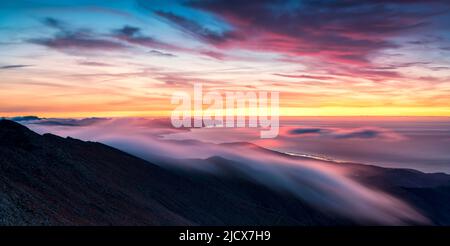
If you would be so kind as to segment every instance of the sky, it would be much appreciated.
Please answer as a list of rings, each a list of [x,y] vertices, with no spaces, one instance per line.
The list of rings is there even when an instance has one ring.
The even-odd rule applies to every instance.
[[[450,1],[438,0],[407,0],[377,1],[361,0],[333,1],[327,0],[281,1],[277,0],[247,1],[226,0],[206,1],[49,1],[16,1],[2,0],[0,6],[0,116],[37,115],[44,117],[134,116],[167,116],[174,107],[169,102],[174,91],[192,91],[194,83],[202,83],[205,91],[280,91],[280,115],[293,116],[379,115],[384,116],[450,116]]]

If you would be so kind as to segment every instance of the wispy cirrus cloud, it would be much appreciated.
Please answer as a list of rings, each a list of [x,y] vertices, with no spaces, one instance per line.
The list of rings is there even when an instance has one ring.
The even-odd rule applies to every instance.
[[[77,50],[100,51],[122,51],[130,48],[134,46],[140,46],[150,48],[157,48],[175,50],[183,50],[182,48],[163,42],[151,36],[144,34],[140,28],[135,26],[125,25],[120,28],[114,29],[108,33],[98,33],[94,32],[88,28],[75,28],[63,21],[52,17],[48,17],[41,20],[41,24],[58,31],[51,37],[29,39],[28,42],[63,51]]]
[[[283,2],[274,0],[241,2],[233,1],[215,0],[211,1],[188,1],[187,6],[213,13],[230,24],[233,28],[229,35],[215,35],[185,19],[169,13],[158,13],[188,32],[201,38],[206,42],[216,46],[240,48],[261,51],[281,53],[290,56],[305,56],[322,58],[328,61],[353,65],[366,66],[371,63],[370,56],[381,50],[400,47],[389,38],[420,28],[426,28],[430,23],[430,18],[441,14],[448,10],[448,2],[440,1],[392,1],[388,2],[382,1],[305,1]]]
[[[6,65],[0,66],[0,69],[10,69],[21,68],[33,66],[33,65],[18,64],[14,64],[12,65]]]
[[[231,39],[238,39],[240,38],[238,34],[232,31],[228,31],[220,32],[209,29],[194,21],[179,15],[175,14],[171,12],[161,11],[155,11],[155,14],[161,17],[169,22],[192,36],[208,43],[217,44],[222,43]]]
[[[110,64],[102,62],[88,61],[79,61],[78,63],[79,65],[92,66],[104,67],[113,66]]]
[[[56,30],[55,34],[50,37],[41,37],[28,39],[27,42],[43,46],[65,52],[73,53],[73,51],[125,51],[134,47],[152,48],[148,53],[155,56],[168,57],[177,57],[172,52],[181,52],[198,55],[211,57],[220,60],[226,56],[223,53],[206,49],[200,49],[183,47],[162,41],[150,35],[146,35],[139,26],[125,25],[119,28],[111,30],[107,33],[98,33],[93,31],[88,28],[75,28],[63,21],[52,17],[42,18],[40,23],[50,28]],[[80,65],[100,66],[104,66],[104,64],[89,62],[81,62]],[[171,52],[165,52],[166,50]]]
[[[176,57],[176,55],[169,53],[164,52],[157,50],[150,50],[148,53],[152,55],[164,57]]]
[[[292,74],[287,74],[275,73],[272,75],[281,76],[279,77],[295,78],[308,79],[325,80],[333,79],[333,77],[329,76],[312,75],[302,74],[298,75]]]
[[[105,37],[101,37],[97,34],[88,29],[75,29],[70,27],[64,22],[54,18],[48,17],[41,20],[41,23],[48,27],[58,30],[52,37],[38,38],[34,38],[26,40],[31,43],[41,45],[50,48],[58,50],[101,50],[105,51],[110,50],[116,50],[125,49],[126,45],[123,44],[114,40],[109,39]]]
[[[116,39],[124,41],[131,44],[143,46],[153,48],[161,48],[174,50],[179,48],[178,47],[162,42],[158,40],[153,37],[146,35],[144,35],[139,27],[126,25],[121,28],[113,30],[112,35]]]
[[[69,34],[58,35],[54,37],[48,38],[42,38],[30,39],[29,42],[40,45],[59,50],[68,50],[72,49],[91,50],[117,50],[126,48],[126,46],[120,43],[113,41],[104,39],[94,38],[90,34],[86,33],[75,33]]]

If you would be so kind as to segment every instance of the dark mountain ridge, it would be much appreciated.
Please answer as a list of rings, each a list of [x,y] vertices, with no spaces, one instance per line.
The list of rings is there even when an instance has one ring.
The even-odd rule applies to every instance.
[[[0,120],[0,224],[5,225],[280,225],[351,224],[349,220],[317,211],[287,194],[279,194],[259,185],[244,180],[224,179],[199,174],[185,175],[168,171],[156,165],[100,143],[86,142],[70,138],[63,138],[50,134],[38,135],[20,124],[6,120]]]
[[[40,135],[15,122],[7,120],[0,120],[0,225],[7,225],[340,225],[373,224],[369,222],[355,221],[329,211],[324,211],[309,205],[289,193],[273,190],[244,177],[235,167],[241,164],[219,157],[213,157],[203,160],[186,160],[214,166],[221,170],[221,176],[184,168],[165,167],[159,163],[151,163],[106,145],[94,142],[86,142],[68,137],[64,138],[50,134]],[[401,198],[414,206],[434,224],[443,225],[450,225],[450,176],[443,174],[426,174],[411,170],[391,169],[345,163],[355,171],[351,175],[356,180],[369,186],[384,190]]]

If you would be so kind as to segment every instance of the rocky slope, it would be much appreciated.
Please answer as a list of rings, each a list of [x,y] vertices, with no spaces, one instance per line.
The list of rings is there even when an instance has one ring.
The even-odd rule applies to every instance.
[[[276,193],[258,185],[244,180],[192,174],[186,175],[165,170],[153,164],[102,144],[55,136],[50,134],[38,135],[20,124],[6,120],[0,120],[0,224],[5,225],[275,225],[347,224],[351,222],[341,218],[319,212],[288,195]]]
[[[63,138],[49,134],[40,135],[15,122],[7,120],[0,120],[0,225],[7,225],[353,225],[359,223],[330,212],[322,211],[307,204],[291,194],[270,189],[242,176],[236,167],[241,164],[219,157],[214,157],[204,160],[185,160],[189,162],[202,162],[209,165],[214,165],[221,170],[221,175],[181,168],[162,168],[160,163],[156,165],[100,143],[82,141],[70,138]],[[338,164],[346,165],[353,170],[349,175],[365,185],[389,192],[413,205],[435,225],[450,225],[450,176],[445,174],[426,174],[412,170],[398,169],[390,169],[354,164]]]

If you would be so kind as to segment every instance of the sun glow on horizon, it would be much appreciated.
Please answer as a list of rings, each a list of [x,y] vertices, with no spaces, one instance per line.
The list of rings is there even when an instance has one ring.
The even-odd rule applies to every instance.
[[[280,107],[280,117],[317,117],[336,116],[343,117],[364,116],[407,117],[450,117],[450,107],[433,107],[435,108],[421,107],[393,108],[381,108],[361,107],[357,108],[347,107],[300,108],[292,108]],[[145,110],[141,111],[91,111],[49,112],[0,112],[2,117],[12,117],[32,115],[45,118],[77,118],[100,117],[170,117],[172,110]],[[250,115],[259,116],[259,114],[257,113],[246,112],[246,116]],[[192,115],[194,115],[194,111],[192,111]],[[239,114],[232,114],[235,116]]]

